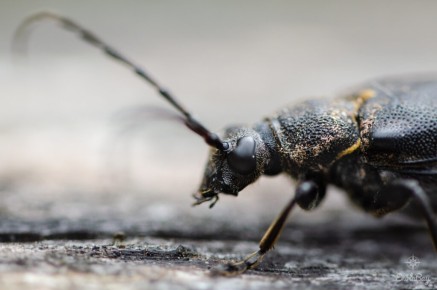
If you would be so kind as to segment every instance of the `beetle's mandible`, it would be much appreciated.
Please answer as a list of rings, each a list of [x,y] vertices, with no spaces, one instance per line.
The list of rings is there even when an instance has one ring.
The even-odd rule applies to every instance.
[[[358,206],[377,217],[388,213],[405,208],[425,219],[435,247],[437,248],[437,221],[434,213],[437,209],[437,76],[414,78],[389,78],[371,82],[362,86],[354,92],[334,99],[322,99],[310,100],[282,110],[250,127],[229,126],[221,137],[207,129],[167,91],[146,72],[90,32],[69,19],[49,12],[42,12],[29,17],[18,29],[14,43],[18,48],[22,45],[28,27],[36,21],[50,19],[79,34],[87,42],[101,49],[109,56],[125,64],[152,86],[183,115],[184,123],[193,131],[202,137],[211,148],[210,154],[199,190],[194,196],[196,200],[195,204],[211,201],[211,207],[216,203],[220,194],[236,195],[248,185],[254,182],[262,175],[287,174],[298,181],[294,196],[266,232],[260,242],[259,250],[237,263],[231,263],[216,270],[224,274],[237,274],[257,266],[268,251],[272,249],[282,230],[288,215],[296,205],[306,210],[310,210],[318,206],[325,195],[327,184],[333,184],[343,189]]]

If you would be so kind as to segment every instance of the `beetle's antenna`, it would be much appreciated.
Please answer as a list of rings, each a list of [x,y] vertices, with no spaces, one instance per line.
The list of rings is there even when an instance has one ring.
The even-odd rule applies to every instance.
[[[52,12],[44,11],[32,15],[23,21],[16,31],[13,42],[13,50],[23,52],[25,47],[29,32],[29,28],[38,21],[51,20],[58,22],[66,29],[79,34],[83,40],[100,49],[106,54],[112,58],[124,64],[129,68],[133,70],[134,73],[155,88],[158,93],[164,98],[176,109],[185,116],[184,124],[189,128],[197,134],[204,138],[205,142],[209,145],[221,150],[227,150],[228,144],[223,142],[218,136],[207,129],[199,122],[193,118],[192,114],[183,107],[170,92],[165,89],[143,69],[131,61],[126,57],[100,39],[94,34],[69,19]]]

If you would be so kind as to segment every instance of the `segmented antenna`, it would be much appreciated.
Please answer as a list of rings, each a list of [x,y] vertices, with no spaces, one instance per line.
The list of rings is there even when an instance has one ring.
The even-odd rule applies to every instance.
[[[24,52],[30,28],[36,22],[47,20],[52,20],[60,23],[66,29],[79,34],[82,39],[92,45],[100,49],[106,54],[112,58],[124,64],[134,72],[138,76],[154,87],[159,94],[164,98],[177,110],[185,117],[184,121],[185,125],[197,134],[204,138],[205,142],[209,145],[221,150],[225,150],[228,148],[228,144],[221,141],[217,134],[213,133],[207,129],[199,122],[193,118],[192,114],[183,107],[176,99],[173,95],[166,90],[143,69],[131,61],[122,54],[101,40],[93,33],[85,29],[73,21],[69,19],[52,12],[40,12],[30,16],[22,22],[16,31],[13,42],[13,50]]]

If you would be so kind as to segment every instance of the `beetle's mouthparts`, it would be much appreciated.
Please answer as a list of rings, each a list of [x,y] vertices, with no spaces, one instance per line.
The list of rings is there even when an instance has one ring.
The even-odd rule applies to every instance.
[[[211,205],[210,203],[209,208],[211,208],[218,202],[219,198],[218,194],[216,193],[212,190],[207,190],[196,193],[195,193],[192,195],[195,200],[196,198],[196,202],[195,202],[191,205],[195,206],[199,205],[205,202],[211,201],[212,199]]]

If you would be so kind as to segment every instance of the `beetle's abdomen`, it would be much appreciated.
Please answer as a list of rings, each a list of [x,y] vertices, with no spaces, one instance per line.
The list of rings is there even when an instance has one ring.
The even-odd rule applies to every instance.
[[[272,124],[272,130],[275,134],[283,162],[283,168],[293,175],[305,172],[309,170],[318,171],[324,170],[337,159],[350,151],[351,152],[359,146],[359,133],[357,124],[355,120],[356,108],[352,102],[339,99],[335,100],[314,100],[305,102],[293,107],[284,109],[278,113],[275,117],[270,120]]]
[[[398,167],[423,167],[427,164],[437,163],[437,81],[396,82],[384,81],[371,83],[376,96],[367,100],[359,110],[359,117],[360,133],[362,144],[362,150],[368,162],[379,166]]]

